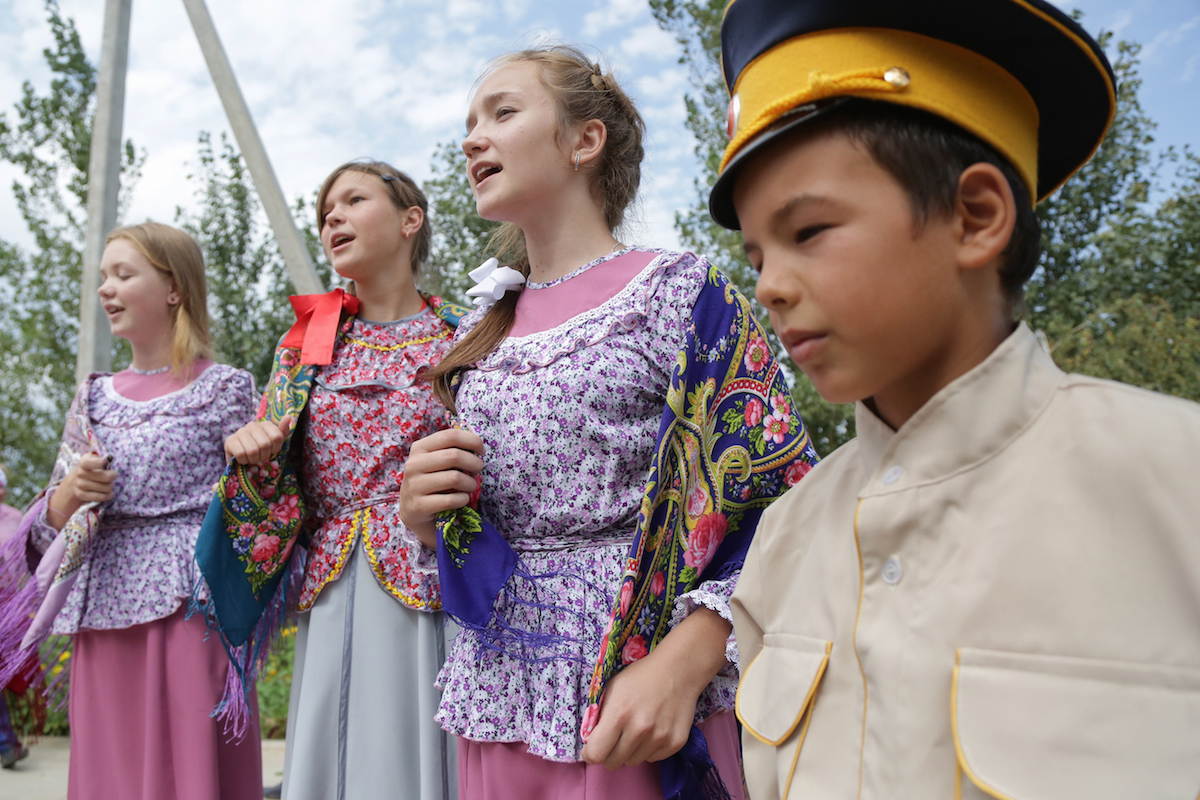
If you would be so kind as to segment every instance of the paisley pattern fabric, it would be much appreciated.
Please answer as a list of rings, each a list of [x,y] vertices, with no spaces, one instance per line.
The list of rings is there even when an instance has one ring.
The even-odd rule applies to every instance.
[[[633,540],[603,645],[592,677],[582,733],[585,740],[598,718],[606,682],[623,667],[645,656],[669,632],[676,598],[694,590],[702,580],[727,579],[738,574],[762,511],[816,464],[818,458],[799,416],[791,411],[790,394],[748,302],[722,273],[713,268],[693,309],[686,345],[678,352]]]

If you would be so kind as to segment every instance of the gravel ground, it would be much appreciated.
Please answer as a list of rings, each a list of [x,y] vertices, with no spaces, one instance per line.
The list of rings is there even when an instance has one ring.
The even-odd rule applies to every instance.
[[[69,750],[69,737],[42,736],[38,742],[30,747],[30,756],[11,769],[0,770],[0,800],[65,800],[67,793]],[[264,781],[273,785],[281,780],[284,757],[284,740],[263,740],[263,763]]]

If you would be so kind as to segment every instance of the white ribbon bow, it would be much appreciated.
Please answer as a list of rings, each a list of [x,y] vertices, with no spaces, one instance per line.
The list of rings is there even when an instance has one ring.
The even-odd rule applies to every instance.
[[[483,264],[468,273],[470,278],[477,283],[465,293],[472,298],[476,306],[491,306],[508,291],[515,290],[525,282],[525,277],[518,271],[506,266],[500,266],[497,258],[493,257],[487,259]]]

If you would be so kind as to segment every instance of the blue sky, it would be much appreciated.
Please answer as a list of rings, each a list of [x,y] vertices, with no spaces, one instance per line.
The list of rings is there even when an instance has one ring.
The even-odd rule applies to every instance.
[[[421,180],[429,176],[431,155],[437,143],[461,139],[468,90],[483,64],[494,55],[546,37],[588,44],[607,58],[646,116],[650,134],[639,222],[624,238],[644,244],[674,246],[673,212],[691,203],[696,166],[682,98],[689,86],[676,43],[656,27],[645,0],[346,0],[209,0],[209,7],[286,195],[308,197],[331,168],[352,157],[371,156],[387,160]],[[180,0],[134,0],[124,133],[149,154],[127,221],[173,218],[176,206],[193,207],[195,186],[186,177],[196,164],[196,139],[202,129],[217,134],[228,127]],[[1200,0],[1076,0],[1059,6],[1084,9],[1083,25],[1093,33],[1102,28],[1142,44],[1143,105],[1159,124],[1158,143],[1200,146]],[[25,79],[44,91],[50,79],[40,52],[51,43],[41,0],[0,0],[0,110],[10,113]],[[59,0],[63,14],[75,19],[88,55],[98,60],[103,7],[102,0]],[[8,190],[14,172],[0,165],[0,237],[29,245]]]

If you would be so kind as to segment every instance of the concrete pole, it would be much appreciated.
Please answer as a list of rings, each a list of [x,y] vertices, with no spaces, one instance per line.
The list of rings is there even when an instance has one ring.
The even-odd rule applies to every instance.
[[[204,0],[183,0],[184,4],[234,133],[288,269],[293,284],[300,294],[325,292],[302,237],[296,226],[217,33]]]
[[[99,269],[106,236],[116,225],[118,206],[125,81],[132,0],[106,0],[100,65],[97,84],[97,107],[94,119],[88,175],[88,218],[84,244],[81,288],[79,343],[76,374],[77,384],[92,371],[107,371],[112,365],[112,335],[97,293],[100,283]]]

